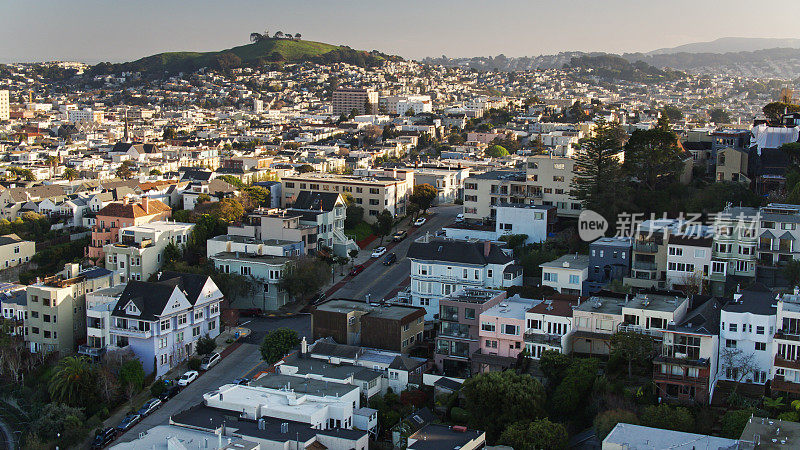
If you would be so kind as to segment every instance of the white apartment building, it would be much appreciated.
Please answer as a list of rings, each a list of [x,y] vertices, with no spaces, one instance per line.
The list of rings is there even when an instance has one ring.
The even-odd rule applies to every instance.
[[[776,301],[772,293],[761,286],[756,290],[743,291],[734,295],[734,300],[723,306],[720,317],[718,379],[745,383],[764,384],[771,376],[774,355],[773,342],[776,326]]]
[[[708,281],[711,272],[712,258],[712,247],[713,243],[711,238],[695,238],[677,235],[672,235],[669,239],[667,251],[667,288],[672,289],[678,289],[688,286],[694,286],[698,293],[704,293],[704,283]],[[718,269],[724,270],[725,264],[719,263]]]
[[[132,280],[147,281],[150,276],[158,271],[163,263],[162,255],[167,245],[174,244],[180,247],[186,244],[195,224],[161,221],[157,221],[119,229],[119,241],[104,245],[103,250],[105,254],[105,267],[117,273],[121,282]]]
[[[94,111],[91,109],[85,109],[83,110],[70,110],[66,111],[67,115],[67,120],[71,123],[103,123],[103,111]]]
[[[589,273],[588,269],[590,264],[588,255],[572,254],[567,254],[555,260],[540,264],[542,271],[542,285],[551,287],[560,293],[575,295],[583,295],[583,288],[584,282],[588,280]]]
[[[793,395],[800,394],[800,290],[796,289],[793,294],[784,295],[777,301],[776,316],[776,330],[773,338],[772,353],[774,360],[771,389]]]
[[[507,235],[526,235],[525,244],[538,243],[545,241],[551,228],[551,224],[555,222],[556,218],[556,209],[554,206],[532,205],[509,204],[507,205],[501,205],[496,207],[496,232],[497,238]]]
[[[727,265],[726,271],[728,276],[734,276],[746,278],[754,278],[756,274],[756,263],[757,259],[756,248],[758,241],[757,233],[759,229],[759,212],[755,208],[743,207],[728,207],[715,217],[714,226],[715,232],[714,236],[713,259],[719,261],[724,261]],[[773,233],[768,231],[761,234],[759,238],[765,238]]]
[[[498,246],[487,241],[470,241],[443,239],[433,239],[427,240],[423,239],[412,243],[406,255],[411,261],[411,281],[408,301],[414,306],[424,307],[426,311],[425,320],[434,320],[439,313],[439,300],[463,288],[503,288],[515,285],[522,285],[522,268],[514,263],[513,257],[508,255]]]
[[[430,96],[426,95],[419,95],[417,96],[409,96],[403,99],[398,100],[396,106],[396,114],[407,115],[409,111],[413,111],[414,115],[422,113],[432,113],[432,102]]]
[[[531,308],[525,313],[526,325],[526,331],[524,337],[526,350],[532,359],[539,359],[544,351],[550,350],[565,353],[569,353],[568,342],[569,336],[572,330],[573,314],[573,307],[577,306],[577,302],[562,300],[545,300]]]

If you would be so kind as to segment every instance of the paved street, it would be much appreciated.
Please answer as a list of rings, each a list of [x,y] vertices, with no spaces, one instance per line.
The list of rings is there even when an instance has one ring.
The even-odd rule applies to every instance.
[[[281,319],[272,319],[262,318],[242,321],[242,326],[252,329],[251,334],[232,352],[210,370],[204,373],[195,381],[184,389],[173,398],[169,400],[156,411],[119,438],[117,442],[128,442],[137,438],[138,434],[154,426],[167,423],[171,415],[186,409],[200,402],[202,395],[232,381],[237,378],[245,376],[251,376],[264,368],[258,348],[258,344],[267,332],[275,328],[286,327],[293,329],[301,336],[310,336],[310,315],[302,315],[296,317]]]
[[[429,212],[435,213],[425,224],[417,229],[405,239],[389,250],[397,255],[398,261],[389,267],[382,265],[384,257],[380,258],[341,288],[329,297],[334,298],[346,298],[360,300],[364,300],[366,295],[370,293],[370,300],[377,301],[383,299],[387,296],[409,277],[410,269],[410,261],[406,258],[406,254],[413,240],[423,235],[427,232],[434,234],[444,226],[453,222],[456,215],[461,212],[462,207],[457,205],[448,205],[430,209]]]

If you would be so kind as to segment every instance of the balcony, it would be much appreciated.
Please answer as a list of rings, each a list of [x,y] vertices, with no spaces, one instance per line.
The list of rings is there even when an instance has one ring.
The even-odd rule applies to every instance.
[[[653,372],[653,381],[677,381],[693,383],[698,383],[707,384],[708,380],[708,376],[699,376],[695,377],[684,374],[663,373],[657,370]]]
[[[84,355],[92,357],[98,357],[102,356],[105,352],[105,348],[99,348],[93,347],[86,345],[80,345],[78,349],[78,353]]]
[[[144,331],[133,328],[121,328],[114,326],[110,326],[110,332],[116,335],[120,336],[136,338],[141,339],[148,339],[153,336],[151,330]]]
[[[645,242],[639,241],[634,243],[633,247],[634,251],[642,253],[657,253],[658,249],[658,245],[653,242]]]
[[[800,383],[796,383],[784,380],[782,376],[776,376],[771,382],[771,389],[773,390],[790,393],[796,394],[800,394]]]
[[[532,331],[527,331],[524,335],[525,342],[530,343],[542,344],[547,345],[552,347],[556,347],[560,348],[562,344],[562,335],[541,333]]]
[[[793,330],[785,331],[780,329],[775,332],[774,339],[778,339],[794,341],[800,341],[800,334],[797,333],[798,330]]]
[[[618,332],[632,332],[651,336],[660,338],[663,336],[663,332],[658,330],[652,329],[648,329],[640,325],[624,324],[625,323],[618,325]]]
[[[632,267],[637,270],[651,271],[655,271],[657,270],[657,266],[654,262],[640,261],[634,261]]]
[[[717,272],[711,272],[709,276],[709,280],[712,281],[720,282],[724,282],[728,279],[725,273]]]
[[[800,370],[800,360],[792,360],[786,359],[780,356],[781,355],[776,355],[774,359],[774,364],[776,367],[780,367],[798,370]]]

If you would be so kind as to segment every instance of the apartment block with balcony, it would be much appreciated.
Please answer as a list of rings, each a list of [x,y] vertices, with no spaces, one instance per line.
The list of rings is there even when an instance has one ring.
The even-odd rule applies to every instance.
[[[616,331],[635,332],[645,334],[660,340],[668,324],[681,321],[688,311],[690,300],[686,295],[678,291],[667,291],[652,289],[647,289],[633,296],[627,296],[622,308],[623,320]]]
[[[109,287],[96,290],[86,294],[86,344],[80,345],[78,349],[78,353],[91,357],[96,360],[102,357],[108,349],[117,349],[110,344],[111,340],[110,333],[111,315],[119,298],[126,287],[128,283],[123,283]]]
[[[756,284],[749,289],[734,294],[733,300],[723,306],[720,314],[718,379],[730,382],[764,385],[771,377],[774,359],[773,338],[776,328],[776,304],[775,295],[763,285]]]
[[[301,223],[305,225],[315,225],[318,231],[317,236],[317,245],[331,248],[336,255],[347,256],[350,251],[359,249],[355,241],[344,234],[344,228],[346,205],[342,194],[333,192],[321,192],[301,191],[288,211],[301,214]]]
[[[538,299],[527,299],[516,295],[505,299],[482,313],[479,318],[480,322],[480,349],[471,356],[477,372],[484,372],[494,370],[506,370],[515,364],[520,353],[525,350],[526,316],[529,309],[543,301]]]
[[[170,244],[181,246],[186,244],[195,224],[160,221],[156,221],[140,225],[126,227],[119,230],[119,238],[117,242],[104,245],[103,250],[105,257],[105,267],[117,273],[119,279],[122,283],[132,280],[146,281],[162,267],[162,255],[166,247]]]
[[[567,217],[577,217],[583,209],[580,201],[573,197],[571,187],[574,176],[575,162],[574,158],[549,155],[537,155],[528,157],[526,175],[530,185],[534,188],[534,192],[542,192],[541,200],[535,199],[536,203],[549,206],[557,206],[557,215]]]
[[[781,269],[790,261],[800,258],[800,206],[795,205],[771,203],[760,209],[759,226],[757,232],[758,237],[757,254],[757,268],[758,280],[771,285],[786,285]]]
[[[757,209],[746,207],[727,207],[714,218],[714,234],[712,256],[712,261],[721,261],[727,264],[726,270],[728,283],[733,283],[739,281],[752,281],[756,275],[757,254],[756,249],[759,238],[757,234],[759,226],[759,213]]]
[[[525,348],[532,359],[539,359],[544,351],[555,351],[561,353],[569,353],[569,336],[572,331],[573,313],[573,308],[578,305],[578,300],[560,299],[547,299],[535,305],[528,310],[525,315],[526,321]]]
[[[477,221],[486,220],[493,220],[496,216],[496,206],[512,204],[532,204],[533,198],[541,198],[541,191],[529,186],[525,171],[497,170],[478,174],[473,174],[464,180],[464,197],[463,212],[465,219]]]
[[[654,358],[653,379],[660,397],[668,401],[689,402],[708,404],[712,398],[717,379],[718,349],[719,341],[720,305],[715,298],[710,298],[690,312],[683,320],[668,324],[664,330],[660,354]]]
[[[516,285],[522,285],[522,268],[514,263],[513,257],[499,246],[488,241],[471,241],[444,239],[429,239],[423,238],[412,243],[406,255],[411,261],[410,301],[412,305],[426,308],[425,320],[434,321],[440,313],[439,301],[455,292],[467,288],[504,288]]]
[[[506,299],[506,292],[502,290],[478,288],[465,288],[439,300],[440,314],[440,326],[436,341],[436,348],[434,358],[435,365],[442,375],[461,378],[469,377],[473,372],[470,356],[480,349],[480,326],[479,317],[485,311]]]
[[[573,331],[568,342],[570,352],[585,355],[598,355],[602,356],[610,354],[611,344],[611,337],[623,322],[623,316],[622,309],[627,298],[625,294],[620,294],[608,291],[600,291],[578,306],[573,311]]]
[[[663,218],[647,220],[638,225],[633,236],[633,250],[630,276],[624,278],[623,283],[636,289],[653,288],[663,289],[667,287],[667,267],[668,245],[672,235],[697,235],[703,237],[710,233],[709,228],[698,224],[693,225],[684,220]]]
[[[25,320],[25,340],[32,352],[71,354],[77,349],[78,345],[83,342],[86,335],[86,307],[85,298],[87,293],[115,285],[117,280],[113,272],[104,268],[94,267],[82,270],[78,264],[67,264],[61,273],[44,279],[27,287],[27,316]]]
[[[147,374],[154,373],[156,377],[161,377],[195,352],[196,341],[205,335],[214,338],[220,334],[220,305],[223,299],[222,293],[210,277],[204,275],[168,272],[163,272],[155,282],[129,281],[114,307],[108,325],[109,345],[119,348],[129,347],[141,361]]]
[[[793,294],[785,294],[778,300],[776,310],[776,329],[773,339],[772,349],[773,357],[773,366],[771,387],[772,391],[779,391],[793,396],[800,395],[800,290],[795,289]]]
[[[354,111],[356,115],[371,114],[376,114],[378,111],[378,106],[379,96],[378,92],[372,89],[338,88],[332,92],[332,113],[335,115],[349,115]]]
[[[463,194],[463,185],[464,181],[470,174],[470,168],[454,167],[430,167],[424,166],[422,167],[414,168],[414,181],[415,185],[427,184],[433,187],[437,190],[437,197],[434,201],[434,204],[441,204],[452,203],[457,199],[461,199]]]

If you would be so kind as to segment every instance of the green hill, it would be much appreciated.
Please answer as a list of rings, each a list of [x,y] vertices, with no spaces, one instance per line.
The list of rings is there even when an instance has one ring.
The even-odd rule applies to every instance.
[[[377,66],[387,59],[399,59],[376,51],[369,52],[351,49],[347,47],[312,41],[267,38],[258,42],[213,52],[167,52],[145,57],[135,61],[117,64],[101,63],[93,67],[92,74],[105,74],[129,71],[154,75],[166,73],[189,72],[205,67],[220,69],[261,65],[269,63],[294,63],[308,61],[320,63],[330,63],[343,62],[365,67]]]

